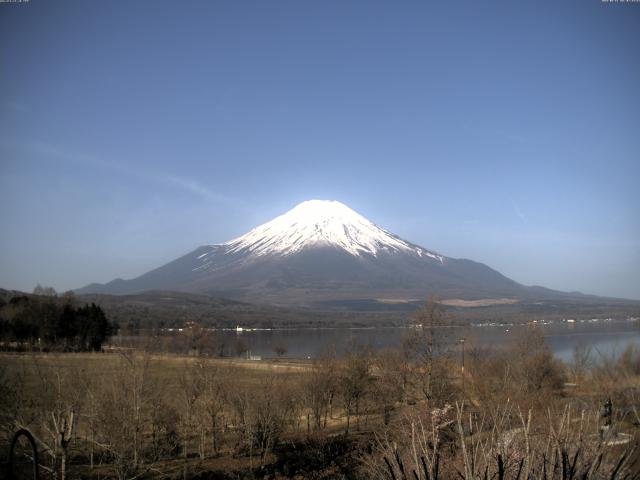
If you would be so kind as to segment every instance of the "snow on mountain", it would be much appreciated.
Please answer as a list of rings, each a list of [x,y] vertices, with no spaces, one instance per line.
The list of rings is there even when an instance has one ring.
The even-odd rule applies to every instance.
[[[220,245],[226,248],[226,253],[247,253],[257,256],[262,256],[270,254],[289,255],[313,246],[333,246],[341,249],[354,256],[369,254],[375,257],[381,252],[390,253],[397,252],[412,253],[421,257],[428,256],[442,263],[443,257],[407,242],[378,226],[345,205],[337,201],[310,200],[301,203],[287,212],[271,221],[257,227],[242,236]]]
[[[302,203],[280,216],[227,243],[202,246],[170,262],[130,280],[115,280],[104,285],[94,284],[79,290],[80,293],[109,293],[122,294],[158,290],[213,294],[244,301],[286,304],[300,304],[377,298],[406,299],[420,298],[430,293],[461,299],[494,298],[509,298],[527,294],[526,288],[485,265],[469,260],[444,257],[407,241],[376,225],[340,202],[311,200]]]

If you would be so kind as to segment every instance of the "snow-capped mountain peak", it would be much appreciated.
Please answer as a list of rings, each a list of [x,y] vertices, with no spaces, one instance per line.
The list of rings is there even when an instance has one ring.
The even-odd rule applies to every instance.
[[[301,203],[287,212],[271,221],[257,227],[246,234],[223,244],[227,249],[227,253],[237,253],[244,252],[259,256],[270,254],[288,255],[313,246],[331,246],[339,248],[354,256],[365,254],[376,256],[382,251],[391,253],[396,252],[406,252],[429,257],[442,262],[443,257],[411,244],[381,228],[340,202],[323,200],[310,200]]]

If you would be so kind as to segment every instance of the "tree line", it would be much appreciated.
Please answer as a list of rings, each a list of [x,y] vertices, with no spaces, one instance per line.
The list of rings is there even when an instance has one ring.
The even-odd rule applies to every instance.
[[[0,298],[0,341],[5,350],[30,350],[35,349],[46,350],[81,351],[99,351],[104,343],[118,331],[118,325],[107,318],[102,308],[94,303],[76,306],[77,300],[71,291],[59,296],[52,288],[37,286],[32,295],[17,295],[6,300]]]

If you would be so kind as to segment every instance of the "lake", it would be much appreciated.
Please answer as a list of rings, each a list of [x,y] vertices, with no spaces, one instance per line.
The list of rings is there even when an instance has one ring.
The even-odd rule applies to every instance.
[[[252,355],[267,358],[277,357],[275,350],[279,347],[287,350],[284,356],[299,358],[316,357],[329,348],[335,348],[339,355],[344,353],[347,347],[353,344],[369,346],[376,350],[399,347],[404,339],[411,332],[411,328],[391,327],[377,327],[373,328],[352,328],[286,329],[222,330],[217,332],[228,349],[233,349],[233,345],[240,343],[247,347]],[[604,319],[595,321],[557,322],[546,324],[537,324],[542,331],[547,344],[558,358],[571,362],[574,348],[580,345],[590,345],[595,356],[615,356],[621,353],[631,342],[640,345],[640,323],[637,319],[618,321]],[[452,343],[461,338],[465,338],[465,348],[480,346],[504,347],[515,341],[520,335],[525,335],[529,327],[521,325],[486,325],[446,328],[446,335]]]

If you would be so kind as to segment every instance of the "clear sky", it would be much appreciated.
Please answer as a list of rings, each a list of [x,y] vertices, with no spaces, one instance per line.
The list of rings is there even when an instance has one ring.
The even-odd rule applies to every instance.
[[[403,238],[446,255],[482,261],[519,282],[640,300],[640,3],[603,3],[599,0],[407,2],[341,1],[78,2],[31,0],[26,3],[0,3],[0,287],[29,290],[38,282],[61,290],[139,275],[203,244],[226,241],[310,198],[337,199]]]

